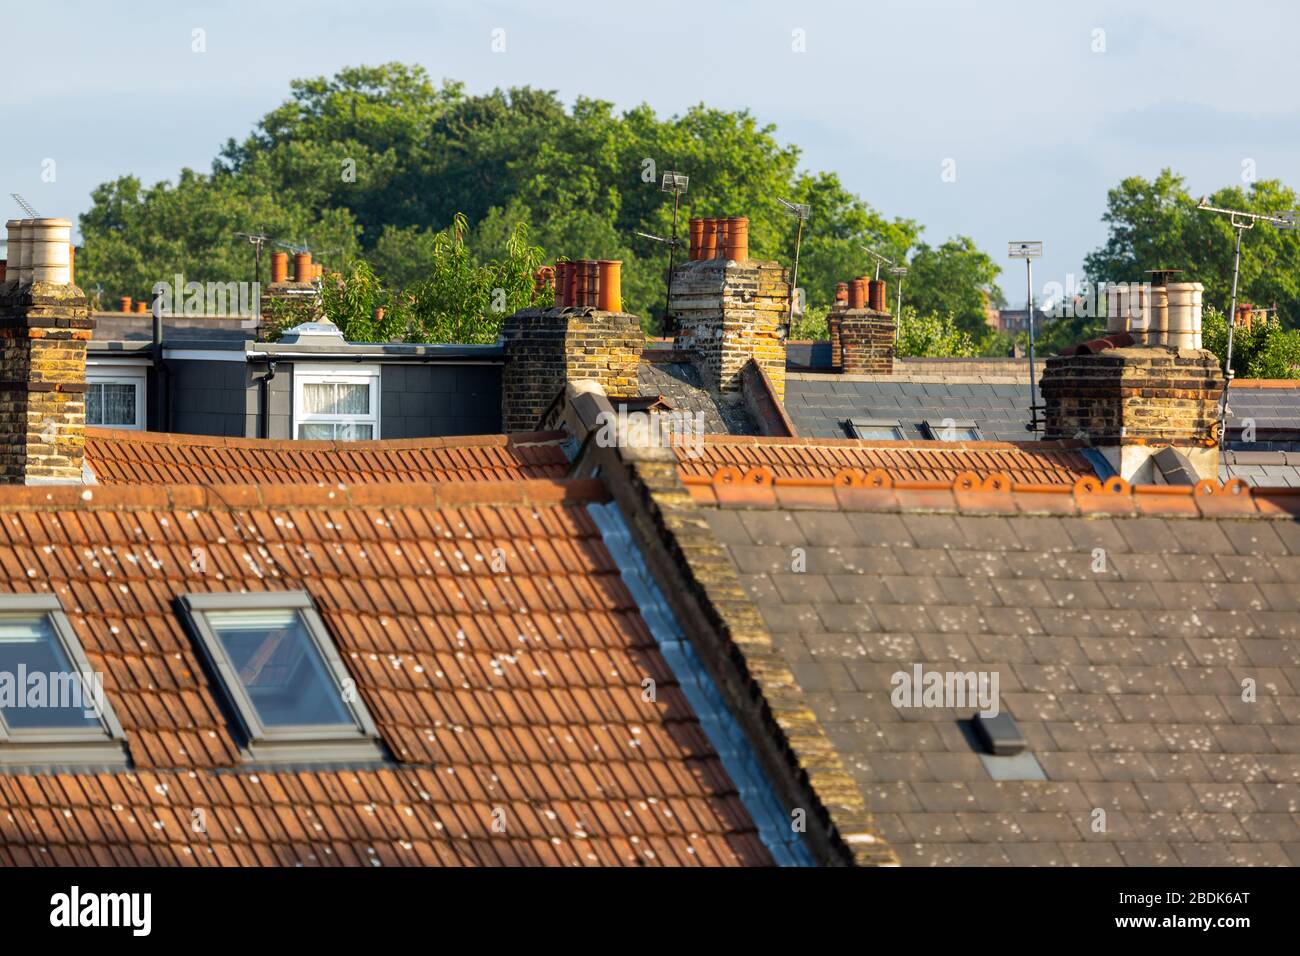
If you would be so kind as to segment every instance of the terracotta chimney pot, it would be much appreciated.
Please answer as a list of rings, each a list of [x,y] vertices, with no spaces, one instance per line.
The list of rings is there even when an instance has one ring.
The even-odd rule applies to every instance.
[[[597,306],[601,311],[614,312],[622,312],[621,293],[621,260],[598,260],[599,276],[598,284],[599,294]]]
[[[288,274],[288,252],[278,251],[271,254],[271,284],[282,284],[287,282]]]
[[[554,304],[557,309],[566,307],[567,290],[569,271],[569,263],[565,261],[557,261],[555,265],[555,299]]]
[[[836,284],[835,297],[835,303],[847,303],[849,299],[849,288],[848,283],[841,282]]]
[[[310,281],[312,273],[310,253],[296,253],[294,259],[295,265],[294,280],[298,283],[306,283]]]
[[[134,310],[136,314],[146,314],[148,311],[148,304],[143,301],[136,301],[134,304]]]
[[[718,220],[713,218],[704,218],[702,222],[701,237],[698,258],[702,260],[713,259],[716,254],[716,249],[718,226]]]
[[[697,260],[701,257],[705,219],[701,218],[691,218],[689,222],[689,260]]]
[[[577,307],[578,303],[579,265],[576,260],[569,260],[567,265],[566,276],[565,306],[569,308]]]
[[[132,309],[132,298],[128,296],[123,296],[119,298],[119,311],[126,313],[130,313]]]
[[[727,259],[727,248],[729,225],[729,218],[721,218],[717,220],[717,230],[715,248],[715,258],[720,259]]]
[[[731,217],[727,223],[727,232],[725,258],[742,263],[748,261],[748,237],[749,221],[748,217]]]
[[[887,283],[883,280],[870,280],[868,290],[868,307],[876,311],[883,312],[888,312],[886,296]]]
[[[853,279],[848,288],[848,307],[851,309],[865,309],[867,292],[864,282],[861,278]]]
[[[588,273],[586,260],[576,260],[574,264],[573,303],[574,307],[582,307],[587,304],[588,284]]]

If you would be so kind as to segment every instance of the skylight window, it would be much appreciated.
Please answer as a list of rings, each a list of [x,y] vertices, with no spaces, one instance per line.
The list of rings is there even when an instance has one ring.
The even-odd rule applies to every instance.
[[[248,751],[254,759],[323,760],[375,759],[382,756],[375,728],[309,596],[302,591],[253,594],[188,594],[180,600],[211,668],[225,692],[227,703],[240,725]]]
[[[850,433],[853,437],[861,439],[886,440],[903,440],[905,436],[901,424],[898,420],[872,419],[850,419],[848,423]]]
[[[944,441],[978,441],[983,440],[978,428],[974,421],[962,421],[946,418],[941,420],[925,420],[924,425],[927,433],[931,440]]]
[[[0,765],[75,764],[126,764],[122,730],[104,694],[102,674],[93,671],[56,596],[48,594],[0,595]]]

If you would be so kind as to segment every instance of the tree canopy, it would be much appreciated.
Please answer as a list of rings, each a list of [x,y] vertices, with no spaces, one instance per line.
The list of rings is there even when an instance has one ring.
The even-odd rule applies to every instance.
[[[436,291],[427,285],[435,257],[451,255],[440,236],[463,214],[460,252],[481,266],[516,261],[519,224],[546,258],[623,258],[624,302],[644,318],[662,312],[667,249],[636,234],[668,235],[672,227],[672,203],[657,182],[665,170],[676,169],[691,176],[677,234],[685,237],[687,216],[749,215],[751,255],[791,263],[796,227],[777,199],[811,203],[812,219],[803,237],[799,279],[812,306],[829,304],[836,284],[870,269],[865,244],[895,259],[918,258],[905,293],[924,311],[950,313],[972,330],[983,321],[982,287],[997,299],[997,266],[963,236],[932,248],[920,242],[921,227],[911,219],[888,219],[846,189],[834,173],[801,170],[798,151],[747,111],[725,111],[698,105],[677,116],[660,117],[646,104],[618,113],[609,102],[581,97],[567,108],[553,92],[522,87],[471,96],[458,82],[435,85],[421,67],[394,63],[343,69],[333,76],[293,81],[288,99],[265,116],[242,142],[228,141],[207,175],[185,168],[175,180],[146,188],[129,174],[99,187],[81,224],[85,247],[77,265],[88,283],[101,283],[109,296],[141,294],[178,271],[200,280],[228,281],[252,278],[252,250],[234,233],[262,231],[291,244],[307,246],[331,268],[347,275],[356,259],[366,258],[383,289]],[[422,334],[452,334],[454,323],[424,323]]]
[[[1182,269],[1179,280],[1202,282],[1205,286],[1205,303],[1226,310],[1230,301],[1236,235],[1225,216],[1196,209],[1197,199],[1187,192],[1184,178],[1166,168],[1153,180],[1130,176],[1109,192],[1104,221],[1110,227],[1105,244],[1085,258],[1085,271],[1093,281],[1124,282],[1142,281],[1146,270],[1162,268]],[[1283,326],[1293,328],[1300,324],[1300,231],[1260,224],[1243,234],[1238,301],[1271,308],[1276,305]],[[1276,180],[1257,180],[1244,187],[1225,187],[1206,197],[1212,206],[1273,214],[1300,207],[1296,193]]]

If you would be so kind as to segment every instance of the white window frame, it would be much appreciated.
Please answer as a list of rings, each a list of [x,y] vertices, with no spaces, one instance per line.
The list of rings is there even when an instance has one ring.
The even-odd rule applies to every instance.
[[[117,767],[126,765],[125,735],[106,694],[96,711],[97,726],[29,728],[11,728],[0,712],[0,765],[7,768],[20,767],[72,766],[90,764]],[[45,618],[51,626],[53,636],[73,670],[72,676],[84,694],[94,694],[85,684],[82,676],[94,672],[57,596],[47,593],[36,592],[20,594],[0,594],[0,615],[21,619]]]
[[[297,440],[300,425],[315,423],[350,424],[368,424],[372,426],[371,440],[380,439],[380,388],[381,374],[379,365],[322,365],[314,363],[295,362],[293,374],[292,436]],[[370,414],[365,416],[347,415],[310,415],[303,412],[305,405],[303,397],[304,386],[308,384],[331,384],[368,384],[370,391]]]
[[[133,385],[135,389],[136,422],[132,424],[94,424],[87,421],[89,427],[131,430],[146,430],[148,417],[147,400],[147,370],[143,368],[126,368],[102,365],[88,364],[86,374],[87,386],[112,384],[125,385]],[[86,403],[88,417],[89,399],[87,394]]]
[[[950,440],[952,443],[982,441],[986,440],[976,422],[972,420],[952,420],[952,430],[957,431],[969,431],[973,433],[973,437],[957,437]],[[947,419],[936,420],[928,419],[923,422],[930,440],[941,441],[950,441],[942,437]]]
[[[203,657],[237,723],[246,755],[255,762],[311,762],[366,761],[384,759],[379,732],[361,697],[345,693],[345,689],[356,686],[310,596],[303,591],[249,593],[213,592],[183,594],[179,598],[179,607],[197,640]],[[298,725],[271,728],[263,724],[256,707],[207,616],[208,611],[279,610],[297,613],[352,719],[350,724]]]
[[[906,440],[906,433],[900,421],[896,419],[855,418],[848,421],[851,436],[860,440],[876,441],[891,440],[901,441]],[[893,438],[885,439],[865,434],[865,432],[874,429],[890,429],[895,433]]]

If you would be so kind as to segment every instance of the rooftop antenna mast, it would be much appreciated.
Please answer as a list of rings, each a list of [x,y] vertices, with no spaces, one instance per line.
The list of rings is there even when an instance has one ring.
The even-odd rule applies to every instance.
[[[263,233],[236,232],[235,236],[246,239],[253,246],[255,257],[254,283],[260,287],[261,281],[261,261],[263,245],[269,241],[274,241],[272,237]]]
[[[864,246],[865,251],[876,260],[874,279],[879,282],[881,265],[884,264],[892,267],[894,265],[893,261],[880,254],[869,247]]]
[[[41,218],[37,212],[33,208],[19,193],[11,193],[11,196],[15,201],[23,210],[27,214],[28,218]]]
[[[674,326],[671,311],[671,294],[675,261],[675,251],[679,244],[677,236],[679,208],[681,197],[687,193],[689,182],[689,176],[673,171],[665,171],[661,181],[661,191],[671,193],[673,197],[673,217],[672,232],[667,242],[670,254],[664,315],[665,332]],[[650,236],[658,241],[665,241],[661,238]]]
[[[1228,216],[1230,227],[1236,230],[1234,262],[1230,309],[1226,317],[1228,336],[1225,363],[1225,382],[1220,401],[1219,416],[1219,448],[1221,458],[1225,447],[1228,427],[1227,418],[1229,389],[1234,376],[1232,362],[1242,238],[1245,231],[1253,228],[1259,221],[1268,222],[1281,229],[1296,229],[1296,210],[1275,214],[1266,214],[1216,207],[1209,204],[1203,196],[1195,208]]]
[[[909,271],[907,266],[899,265],[895,265],[888,270],[891,275],[897,276],[898,280],[898,286],[896,308],[896,339],[901,326],[901,313],[903,298],[903,278]]]
[[[786,213],[796,220],[797,224],[794,261],[791,278],[787,321],[785,332],[787,338],[793,322],[793,310],[798,288],[797,281],[802,232],[806,221],[810,218],[811,210],[810,204],[787,201],[778,197],[778,201],[785,209]]]
[[[1043,241],[1014,241],[1009,243],[1009,258],[1024,258],[1027,268],[1027,323],[1029,334],[1029,393],[1031,420],[1026,429],[1036,434],[1039,428],[1038,413],[1041,407],[1038,402],[1035,379],[1035,353],[1034,304],[1032,274],[1032,260],[1042,256],[1043,248]]]

